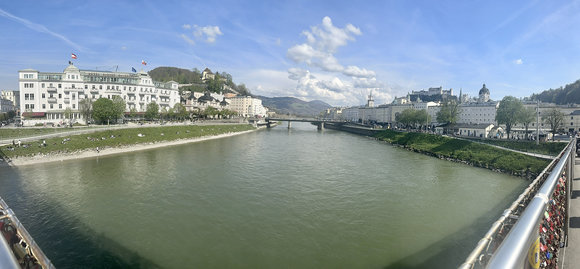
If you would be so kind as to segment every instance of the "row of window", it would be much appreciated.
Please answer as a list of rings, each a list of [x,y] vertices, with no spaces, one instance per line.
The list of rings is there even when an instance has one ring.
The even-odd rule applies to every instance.
[[[34,79],[34,74],[23,74],[23,78],[26,79]]]
[[[25,94],[25,100],[34,100],[34,94],[30,93],[32,94]]]
[[[34,87],[34,83],[24,83],[24,88],[33,88]]]
[[[42,109],[46,109],[46,104],[42,104]],[[53,109],[54,108],[53,104],[49,104],[50,109]],[[72,109],[76,109],[76,104],[72,104]],[[58,104],[59,109],[62,109],[62,104]]]

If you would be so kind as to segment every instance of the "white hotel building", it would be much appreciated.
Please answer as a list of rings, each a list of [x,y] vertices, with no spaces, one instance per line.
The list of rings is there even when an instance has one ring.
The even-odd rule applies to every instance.
[[[20,107],[24,125],[31,125],[48,122],[56,123],[65,121],[64,111],[68,108],[72,110],[71,119],[75,121],[85,122],[79,110],[79,101],[86,98],[94,100],[101,98],[113,98],[113,96],[119,96],[125,100],[127,112],[134,108],[139,112],[145,112],[148,104],[155,101],[161,108],[169,108],[180,102],[177,82],[171,81],[166,83],[153,81],[146,72],[132,73],[85,70],[80,70],[71,63],[62,73],[51,73],[41,72],[31,69],[19,70]]]

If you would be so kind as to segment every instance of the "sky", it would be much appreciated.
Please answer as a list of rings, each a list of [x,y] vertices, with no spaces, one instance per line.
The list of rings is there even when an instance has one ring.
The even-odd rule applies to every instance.
[[[505,96],[525,97],[547,89],[560,87],[580,79],[580,1],[493,1],[388,1],[246,1],[242,0],[204,1],[122,1],[35,1],[21,0],[0,2],[0,89],[18,89],[18,70],[30,68],[43,72],[63,72],[73,52],[78,58],[72,61],[78,68],[130,72],[132,67],[147,71],[163,66],[202,70],[208,67],[213,71],[230,73],[237,84],[245,84],[252,93],[269,97],[292,96],[308,101],[320,100],[335,106],[350,106],[363,104],[371,91],[377,104],[384,104],[411,91],[439,87],[476,96],[484,83],[490,90],[492,99],[499,100]]]

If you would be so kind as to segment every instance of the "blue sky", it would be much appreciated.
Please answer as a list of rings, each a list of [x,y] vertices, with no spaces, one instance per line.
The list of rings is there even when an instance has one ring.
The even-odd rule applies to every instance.
[[[333,105],[360,105],[371,90],[376,97],[376,103],[385,103],[410,91],[442,86],[475,96],[484,82],[490,90],[492,99],[500,99],[506,95],[524,97],[549,88],[556,88],[580,79],[580,15],[580,1],[263,1],[85,1],[21,1],[0,2],[0,89],[17,89],[17,70],[32,68],[45,72],[63,72],[73,52],[79,57],[74,63],[81,68],[110,70],[117,66],[119,71],[129,72],[133,68],[149,70],[161,66],[171,66],[189,69],[195,68],[229,72],[237,84],[244,83],[255,94],[270,96],[293,96],[308,100],[321,100]],[[144,60],[149,64],[143,67],[140,60]]]

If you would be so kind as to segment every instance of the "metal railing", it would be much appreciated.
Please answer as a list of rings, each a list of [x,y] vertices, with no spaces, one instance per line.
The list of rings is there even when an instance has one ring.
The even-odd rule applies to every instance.
[[[466,260],[459,268],[463,269],[480,268],[512,268],[516,265],[522,265],[528,256],[530,246],[537,246],[538,235],[541,228],[539,225],[544,221],[544,212],[549,205],[554,202],[552,195],[559,183],[563,174],[566,194],[562,212],[557,214],[564,214],[567,219],[567,202],[569,198],[569,185],[571,181],[565,178],[573,178],[573,168],[576,142],[574,138],[568,145],[542,172],[522,193],[492,226],[482,239],[478,243],[474,250],[469,254]],[[563,226],[564,233],[557,238],[562,241],[567,233],[567,225]]]
[[[0,211],[2,214],[1,218],[4,223],[3,227],[10,225],[16,228],[17,235],[26,242],[27,246],[25,248],[26,254],[34,257],[36,261],[40,265],[45,269],[53,269],[55,268],[51,262],[40,248],[36,243],[31,236],[18,219],[14,213],[8,206],[2,198],[0,198]],[[12,250],[14,247],[9,245],[7,249],[3,247],[2,251]],[[11,255],[15,258],[17,257],[12,253],[2,253],[2,255]],[[3,234],[0,240],[4,240]],[[13,245],[20,245],[20,243],[16,243]],[[11,242],[6,242],[7,244],[11,244]],[[8,218],[8,222],[4,221]]]

